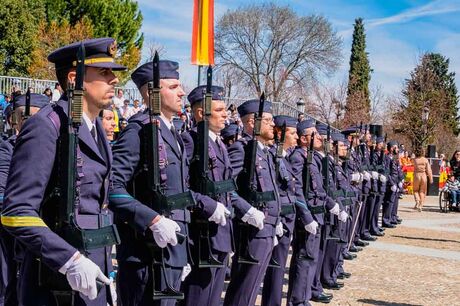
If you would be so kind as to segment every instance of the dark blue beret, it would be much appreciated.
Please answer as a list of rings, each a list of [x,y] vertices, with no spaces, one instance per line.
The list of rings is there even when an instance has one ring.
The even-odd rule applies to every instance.
[[[260,100],[258,99],[252,99],[254,100],[250,100],[246,101],[237,108],[239,115],[242,117],[248,114],[257,113],[259,110],[259,104]],[[263,111],[269,113],[273,112],[272,111],[272,103],[269,101],[265,101]]]
[[[45,95],[35,93],[31,93],[30,96],[30,106],[41,108],[49,104],[50,102],[49,98]],[[24,94],[14,98],[13,102],[15,107],[25,106],[26,104],[26,95]]]
[[[352,126],[347,128],[346,128],[341,131],[341,133],[345,135],[345,136],[352,135],[358,133],[359,133],[359,127],[357,126]]]
[[[384,137],[380,137],[382,136],[378,137],[377,136],[376,141],[378,143],[383,143],[384,141]]]
[[[110,68],[113,70],[126,70],[126,67],[115,63],[115,57],[117,49],[116,41],[112,38],[98,38],[94,39],[83,40],[83,44],[85,48],[85,66],[101,68]],[[77,52],[80,46],[81,42],[76,42],[60,48],[52,52],[48,57],[49,61],[55,64],[56,70],[65,68],[76,67]]]
[[[223,130],[222,129],[220,134],[221,138],[225,139],[225,138],[234,136],[239,130],[239,126],[236,124],[229,124]]]
[[[337,141],[344,142],[345,140],[345,138],[343,134],[339,133],[331,133],[331,137],[332,141],[339,142]]]
[[[398,146],[398,142],[394,140],[393,140],[391,141],[390,141],[387,143],[387,147],[390,148],[394,146]]]
[[[191,105],[192,107],[195,103],[202,102],[206,93],[206,85],[202,85],[197,87],[190,92],[187,98]],[[217,86],[212,86],[211,88],[212,100],[223,100],[224,98],[224,91],[223,87]]]
[[[316,128],[320,136],[321,135],[327,135],[327,125],[319,122],[316,124]]]
[[[144,64],[139,67],[131,74],[131,78],[138,88],[140,88],[145,84],[149,82],[153,81],[153,62],[149,62]],[[180,65],[176,62],[168,60],[159,60],[159,67],[160,79],[179,79],[179,74],[178,70]]]
[[[303,135],[304,131],[309,128],[315,127],[315,121],[311,119],[307,119],[302,121],[297,124],[297,132],[299,136]]]
[[[277,115],[279,116],[275,116],[274,119],[275,126],[280,127],[282,127],[285,123],[286,125],[286,127],[296,128],[297,126],[297,119],[293,117],[284,115]]]

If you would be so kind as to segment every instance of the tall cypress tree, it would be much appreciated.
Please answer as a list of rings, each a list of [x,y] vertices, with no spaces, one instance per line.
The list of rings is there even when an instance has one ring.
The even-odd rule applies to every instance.
[[[345,124],[356,124],[359,122],[370,122],[370,111],[371,105],[369,95],[369,84],[371,71],[368,58],[368,54],[366,51],[366,45],[363,19],[358,17],[355,21],[354,28],[352,46],[351,50],[349,75],[345,116],[344,118]]]

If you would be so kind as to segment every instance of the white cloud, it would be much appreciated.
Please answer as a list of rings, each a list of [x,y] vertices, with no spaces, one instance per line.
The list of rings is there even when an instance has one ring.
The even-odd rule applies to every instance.
[[[449,71],[456,73],[456,84],[458,89],[460,89],[460,52],[459,54],[460,46],[460,33],[448,33],[439,40],[434,49],[434,51],[439,53],[448,58],[449,58],[450,62],[449,67]]]

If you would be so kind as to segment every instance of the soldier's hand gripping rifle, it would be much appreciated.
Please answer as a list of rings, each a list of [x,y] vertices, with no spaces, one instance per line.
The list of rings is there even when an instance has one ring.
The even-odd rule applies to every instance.
[[[80,199],[80,188],[77,182],[78,169],[81,157],[78,152],[78,139],[79,129],[82,123],[83,101],[84,91],[83,84],[85,72],[85,49],[82,42],[77,53],[76,82],[68,85],[68,118],[66,124],[61,126],[58,147],[58,165],[59,176],[58,185],[52,193],[44,202],[41,215],[58,235],[82,253],[87,254],[89,250],[112,246],[121,242],[116,226],[107,219],[101,222],[99,216],[95,215],[94,224],[102,223],[102,227],[98,229],[82,229],[77,222],[77,217],[79,213]],[[51,271],[45,264],[39,263],[39,285],[51,290],[56,300],[58,305],[73,305],[73,293],[64,276]],[[49,207],[48,200],[55,197],[59,199],[56,207]],[[26,105],[26,116],[30,114],[30,93],[29,91],[28,108]],[[99,289],[104,285],[98,280],[96,282]]]
[[[159,131],[161,110],[159,57],[156,51],[153,62],[153,81],[148,83],[149,100],[148,110],[150,121],[148,125],[146,152],[148,171],[147,180],[152,192],[152,209],[158,211],[163,215],[168,217],[173,209],[184,209],[195,204],[190,193],[166,196],[161,185],[159,143]],[[164,252],[164,248],[160,248],[150,241],[147,244],[152,255],[153,259],[150,272],[155,276],[154,267],[156,266],[160,268],[166,284],[166,289],[162,290],[156,290],[154,276],[152,283],[153,300],[170,299],[175,299],[180,300],[184,298],[184,294],[174,288],[166,273],[166,260]],[[176,233],[179,244],[183,243],[187,236],[180,233]],[[175,201],[179,202],[178,207],[174,206]]]
[[[210,65],[207,70],[207,82],[205,96],[203,103],[203,120],[197,123],[198,141],[197,150],[195,150],[194,162],[198,162],[198,169],[199,173],[198,180],[190,182],[197,187],[194,189],[204,195],[207,195],[215,199],[221,194],[236,190],[235,180],[231,179],[220,181],[213,181],[210,175],[209,156],[209,117],[211,116],[212,92],[212,68]],[[198,255],[198,267],[203,268],[219,268],[224,267],[224,263],[220,261],[212,254],[210,234],[209,221],[201,219],[195,219],[199,228]]]
[[[260,96],[259,109],[258,113],[254,114],[254,126],[252,138],[246,146],[245,149],[244,173],[238,177],[240,187],[245,187],[240,189],[241,195],[253,206],[259,209],[264,208],[266,202],[275,200],[274,191],[258,192],[257,183],[255,180],[258,142],[257,137],[260,136],[263,112],[265,100],[264,93]],[[259,261],[253,257],[249,250],[249,229],[247,224],[242,223],[239,225],[240,231],[239,240],[238,263],[243,264],[259,264]]]

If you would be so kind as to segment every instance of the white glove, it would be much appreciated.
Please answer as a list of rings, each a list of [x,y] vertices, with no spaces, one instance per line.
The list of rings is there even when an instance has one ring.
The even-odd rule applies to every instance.
[[[313,235],[316,235],[318,226],[318,223],[316,221],[312,221],[312,222],[304,226],[305,230],[309,233]]]
[[[274,243],[274,247],[276,247],[279,243],[277,236],[275,234],[273,242]]]
[[[183,282],[190,273],[192,269],[190,265],[190,264],[187,263],[186,266],[183,267],[181,274],[181,281]]]
[[[275,227],[276,236],[281,237],[282,237],[284,233],[283,229],[283,225],[282,222],[279,222],[276,227],[276,229]]]
[[[244,216],[240,219],[244,222],[254,226],[255,227],[259,228],[261,231],[264,227],[264,223],[265,217],[264,213],[260,211],[253,207],[252,206]]]
[[[338,216],[340,212],[340,209],[339,204],[336,203],[334,206],[329,212],[334,215]]]
[[[363,174],[363,180],[368,181],[370,181],[371,177],[372,176],[368,173],[370,172],[364,171]]]
[[[372,179],[377,180],[379,175],[379,173],[375,171],[371,171]]]
[[[216,208],[211,216],[208,220],[214,222],[219,225],[224,226],[226,225],[226,216],[230,215],[230,211],[227,209],[225,207],[222,203],[218,202]]]
[[[381,174],[379,174],[379,178],[380,182],[384,183],[384,185],[387,181],[387,179],[385,175]]]
[[[352,174],[351,177],[351,181],[354,182],[359,183],[362,179],[362,175],[359,173],[356,172]]]
[[[180,231],[179,225],[174,221],[165,217],[161,217],[159,221],[149,227],[152,230],[154,239],[156,243],[160,248],[165,248],[168,243],[174,246],[178,244],[176,233]]]
[[[72,262],[66,272],[66,277],[72,290],[80,292],[91,300],[94,300],[98,294],[97,289],[96,280],[101,280],[105,285],[110,285],[111,283],[110,279],[105,276],[99,267],[93,262],[89,259],[82,255],[80,257]]]
[[[398,188],[401,189],[403,188],[403,182],[399,182],[398,184]]]
[[[338,217],[338,218],[340,221],[345,223],[348,219],[349,215],[344,211],[341,211]]]
[[[394,192],[398,191],[397,190],[397,186],[396,185],[392,185],[391,187],[391,191]]]

